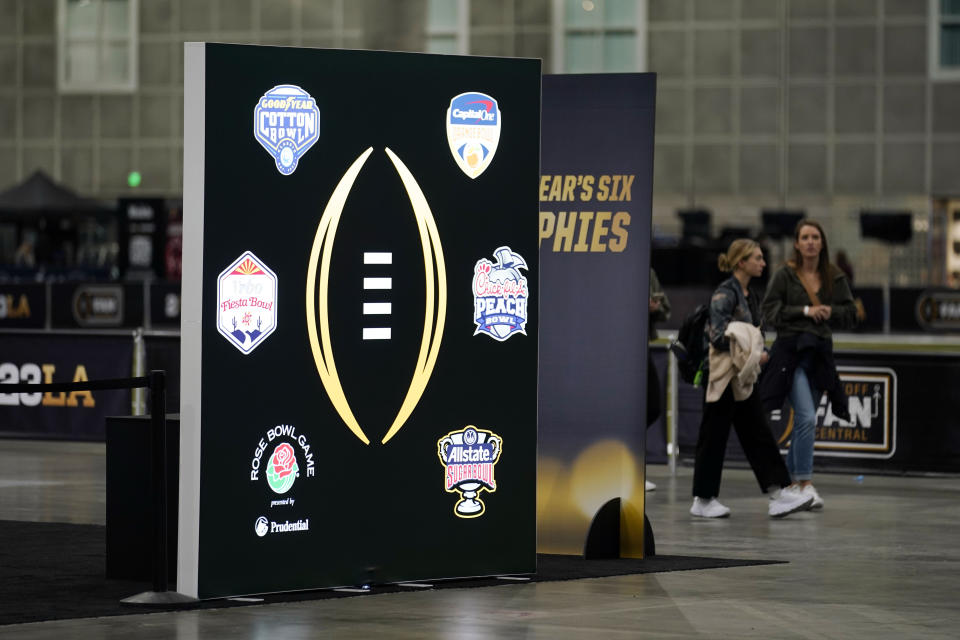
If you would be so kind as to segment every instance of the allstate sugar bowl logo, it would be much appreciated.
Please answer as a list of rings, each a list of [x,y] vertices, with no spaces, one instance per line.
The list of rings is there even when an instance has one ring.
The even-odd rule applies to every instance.
[[[284,175],[290,175],[296,170],[299,159],[311,148],[318,138],[319,110],[313,97],[297,85],[278,85],[266,92],[259,100],[254,112],[254,135],[257,140],[275,160],[278,171]]]
[[[275,330],[277,325],[277,304],[278,278],[253,252],[247,251],[221,272],[218,279],[217,310],[217,327],[219,332],[242,353],[249,354]]]
[[[438,455],[445,469],[444,478],[444,488],[449,493],[460,492],[461,498],[454,508],[455,514],[462,518],[473,518],[482,515],[485,510],[485,504],[479,498],[479,493],[484,490],[491,492],[496,491],[495,467],[502,450],[502,439],[492,432],[470,425],[460,430],[450,432],[438,441]]]
[[[465,174],[471,178],[476,178],[489,167],[497,150],[501,127],[501,113],[496,100],[487,94],[476,92],[465,92],[452,98],[446,114],[446,125],[449,147],[457,164]]]
[[[481,259],[476,263],[473,283],[475,335],[484,332],[500,342],[517,333],[525,334],[525,327],[528,317],[529,290],[527,280],[518,270],[522,269],[527,270],[527,266],[523,258],[514,252],[507,246],[502,246],[494,252],[497,262]]]

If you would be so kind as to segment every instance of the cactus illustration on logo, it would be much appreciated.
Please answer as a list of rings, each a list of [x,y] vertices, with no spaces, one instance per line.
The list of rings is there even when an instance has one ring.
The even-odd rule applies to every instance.
[[[282,494],[288,491],[293,485],[299,471],[293,447],[288,443],[282,443],[275,448],[269,460],[266,473],[269,486],[276,494]]]

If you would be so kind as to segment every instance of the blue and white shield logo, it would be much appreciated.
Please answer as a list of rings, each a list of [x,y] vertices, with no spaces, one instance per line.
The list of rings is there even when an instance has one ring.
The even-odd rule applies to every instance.
[[[471,178],[475,178],[484,172],[491,164],[497,149],[501,127],[501,113],[496,100],[487,94],[476,92],[466,92],[455,96],[451,101],[446,114],[446,128],[449,147],[457,164],[465,174]]]
[[[254,134],[256,139],[275,159],[277,169],[284,175],[290,175],[296,170],[299,160],[313,145],[318,140],[319,112],[315,99],[297,85],[278,85],[265,93],[260,99],[255,109],[254,118]]]
[[[523,257],[513,251],[507,246],[500,246],[493,252],[498,262],[482,259],[476,263],[473,284],[475,335],[485,333],[501,343],[516,333],[526,334],[525,327],[528,317],[530,295],[527,278],[520,273],[520,269],[527,270],[527,265]]]

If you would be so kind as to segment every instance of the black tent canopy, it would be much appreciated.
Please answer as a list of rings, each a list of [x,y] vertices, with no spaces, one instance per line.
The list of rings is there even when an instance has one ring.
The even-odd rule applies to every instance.
[[[115,206],[80,196],[66,186],[57,183],[41,170],[37,170],[22,182],[0,192],[0,264],[5,265],[0,273],[0,277],[28,277],[36,270],[43,272],[67,269],[104,269],[115,260],[115,246],[117,212]]]
[[[116,210],[93,199],[81,197],[65,186],[58,184],[42,170],[37,170],[21,183],[0,192],[0,213],[5,218],[25,216],[30,217],[43,214],[66,215],[78,213],[85,214],[113,214]]]

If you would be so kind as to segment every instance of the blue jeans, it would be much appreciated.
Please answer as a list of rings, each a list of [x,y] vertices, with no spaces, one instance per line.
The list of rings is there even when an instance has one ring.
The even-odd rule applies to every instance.
[[[813,389],[803,368],[799,365],[795,371],[789,394],[790,401],[794,410],[793,432],[789,449],[786,458],[786,465],[793,481],[808,481],[812,479],[816,415],[821,393]]]

